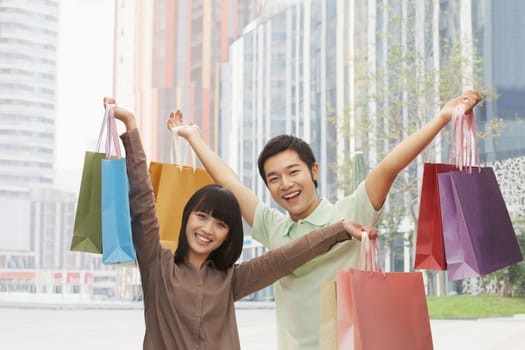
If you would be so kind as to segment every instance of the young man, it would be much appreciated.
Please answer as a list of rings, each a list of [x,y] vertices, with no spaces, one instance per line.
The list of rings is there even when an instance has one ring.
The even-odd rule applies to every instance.
[[[188,140],[212,178],[219,184],[231,190],[239,201],[243,217],[252,228],[252,237],[271,249],[278,247],[311,231],[342,219],[355,221],[367,226],[375,226],[386,197],[397,174],[416,158],[434,138],[450,122],[454,108],[463,103],[467,113],[482,100],[477,91],[469,91],[448,102],[437,116],[422,128],[402,141],[375,167],[353,193],[334,204],[319,197],[316,190],[319,168],[311,149],[307,143],[293,136],[283,135],[275,137],[268,142],[260,154],[258,163],[259,171],[273,198],[289,215],[284,215],[260,201],[255,194],[241,183],[235,172],[204,143],[197,128],[185,127],[178,129],[179,134]],[[280,350],[319,349],[319,334],[320,282],[334,280],[337,269],[357,268],[359,253],[357,241],[348,241],[334,248],[329,252],[311,261],[276,283],[276,302],[278,345]],[[171,114],[168,123],[168,129],[183,125],[182,113]]]

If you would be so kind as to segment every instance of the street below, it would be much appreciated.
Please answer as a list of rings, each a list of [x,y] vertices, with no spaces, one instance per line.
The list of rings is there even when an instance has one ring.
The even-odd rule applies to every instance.
[[[0,349],[81,350],[89,350],[142,349],[142,340],[144,331],[143,310],[139,308],[129,309],[76,309],[26,308],[0,307]],[[525,349],[525,315],[518,315],[513,317],[472,320],[431,320],[434,348],[438,350],[510,350]],[[273,308],[249,308],[245,304],[237,308],[237,318],[241,341],[241,349],[246,350],[270,350],[276,348],[276,331]]]

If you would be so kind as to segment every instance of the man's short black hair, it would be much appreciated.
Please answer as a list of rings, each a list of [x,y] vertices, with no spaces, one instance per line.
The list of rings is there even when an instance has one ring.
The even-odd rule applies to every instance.
[[[285,135],[279,135],[272,138],[266,143],[258,158],[258,165],[259,173],[266,185],[268,184],[265,176],[264,165],[267,159],[277,154],[289,149],[295,151],[303,162],[305,162],[312,173],[312,168],[316,161],[313,151],[308,143],[301,139],[292,135]],[[317,181],[313,180],[316,188],[317,188]]]

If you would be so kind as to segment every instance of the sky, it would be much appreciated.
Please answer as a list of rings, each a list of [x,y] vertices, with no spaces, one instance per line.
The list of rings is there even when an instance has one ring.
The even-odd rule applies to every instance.
[[[60,19],[58,55],[58,80],[56,136],[56,171],[55,182],[58,187],[67,191],[78,192],[85,150],[94,151],[96,144],[104,111],[102,103],[103,97],[112,95],[114,15],[114,0],[60,0]]]

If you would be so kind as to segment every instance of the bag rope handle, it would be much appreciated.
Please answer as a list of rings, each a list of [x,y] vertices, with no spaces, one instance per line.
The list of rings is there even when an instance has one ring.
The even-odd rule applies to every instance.
[[[188,148],[190,148],[190,162],[194,174],[196,171],[196,155],[194,149],[190,146],[188,142],[185,142],[183,151],[182,149],[181,141],[182,137],[178,133],[181,128],[187,127],[191,127],[198,128],[197,124],[188,126],[184,125],[182,126],[177,126],[171,130],[171,136],[170,159],[170,163],[178,165],[180,171],[182,174],[184,162],[186,161],[188,154]]]
[[[362,233],[361,244],[364,244],[365,248],[365,271],[374,272],[378,271],[377,267],[379,266],[384,278],[386,278],[386,274],[383,262],[380,256],[379,248],[378,244],[377,239],[370,240],[367,231],[363,229]]]
[[[453,110],[452,117],[451,134],[449,158],[449,163],[452,163],[452,159],[455,155],[455,165],[460,170],[467,169],[471,172],[473,167],[475,167],[473,156],[474,152],[479,171],[481,172],[479,152],[477,142],[477,138],[473,110],[465,114],[465,105],[461,103]]]
[[[117,106],[114,104],[107,104],[105,110],[105,111],[100,130],[96,148],[96,152],[100,152],[102,141],[104,135],[104,131],[106,131],[106,143],[105,147],[106,159],[111,159],[111,142],[113,142],[114,150],[117,158],[121,158],[121,151],[114,114],[114,108]]]

